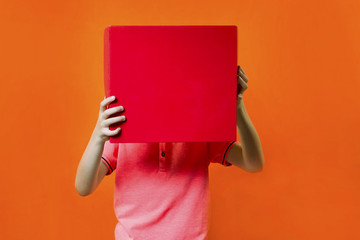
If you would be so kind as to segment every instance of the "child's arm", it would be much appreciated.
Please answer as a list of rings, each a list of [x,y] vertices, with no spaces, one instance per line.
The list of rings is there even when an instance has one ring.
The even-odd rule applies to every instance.
[[[114,136],[120,132],[121,128],[117,128],[117,129],[113,131],[109,130],[109,125],[125,120],[121,116],[117,117],[113,117],[109,118],[109,116],[113,114],[123,110],[122,106],[115,107],[106,109],[109,103],[115,100],[115,97],[110,97],[105,99],[101,102],[100,107],[99,117],[95,128],[92,134],[89,142],[78,165],[75,182],[75,187],[78,193],[82,196],[86,196],[92,193],[97,187],[101,181],[108,170],[104,163],[101,163],[101,158],[103,151],[105,142],[109,139],[110,136]]]
[[[240,138],[242,144],[236,143],[230,150],[227,156],[226,161],[243,169],[249,172],[257,172],[262,171],[265,162],[261,144],[260,139],[255,128],[250,119],[245,108],[243,101],[243,95],[244,91],[248,88],[247,81],[248,83],[248,78],[242,68],[238,65],[237,82],[238,87],[237,92],[237,126]]]

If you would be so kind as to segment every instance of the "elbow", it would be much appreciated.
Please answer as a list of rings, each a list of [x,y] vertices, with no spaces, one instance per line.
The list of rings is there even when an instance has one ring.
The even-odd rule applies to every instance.
[[[263,158],[262,157],[259,161],[255,161],[258,163],[254,165],[253,165],[247,169],[249,171],[247,172],[254,173],[255,173],[263,171],[264,165],[265,162]]]
[[[88,192],[80,191],[77,189],[76,188],[78,195],[79,193],[79,195],[84,197],[89,195],[89,193]]]
[[[253,169],[248,169],[247,172],[252,173],[257,173],[262,171],[262,169],[260,168],[251,168]]]
[[[256,169],[253,171],[255,173],[263,171],[263,167],[260,167]]]
[[[75,188],[77,192],[79,195],[84,197],[90,195],[91,192],[84,188],[80,186],[79,185],[75,180]]]

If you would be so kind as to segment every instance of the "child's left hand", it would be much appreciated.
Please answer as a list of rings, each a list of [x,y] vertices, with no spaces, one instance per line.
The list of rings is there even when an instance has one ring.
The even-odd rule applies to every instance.
[[[244,91],[249,87],[247,85],[248,79],[245,73],[242,68],[238,64],[237,73],[237,98],[238,100],[242,100],[243,95]]]

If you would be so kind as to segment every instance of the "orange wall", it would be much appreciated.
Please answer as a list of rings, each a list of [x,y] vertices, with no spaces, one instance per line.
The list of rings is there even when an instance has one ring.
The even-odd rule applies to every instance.
[[[360,48],[359,1],[287,1],[283,0],[261,1],[175,1],[171,0],[151,1],[43,1],[15,1],[0,2],[0,71],[1,141],[2,165],[0,175],[1,192],[0,239],[113,239],[116,220],[113,209],[114,175],[107,177],[93,194],[84,198],[77,194],[74,185],[76,169],[97,120],[100,101],[104,98],[103,77],[103,30],[108,25],[239,25],[238,62],[249,77],[248,88],[244,95],[244,103],[261,139],[265,158],[265,169],[259,173],[248,173],[237,167],[226,168],[215,163],[210,166],[211,203],[209,240],[236,239],[292,239],[359,239],[358,223],[360,215],[360,174],[359,114],[360,104]]]

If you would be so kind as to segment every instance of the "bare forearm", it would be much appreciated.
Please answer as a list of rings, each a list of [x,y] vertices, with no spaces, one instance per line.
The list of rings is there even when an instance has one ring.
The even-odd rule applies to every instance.
[[[87,146],[79,163],[76,175],[75,186],[79,194],[84,196],[90,194],[96,186],[99,169],[100,161],[104,147],[104,141],[98,136],[94,130]]]
[[[243,100],[238,100],[237,105],[237,126],[241,143],[243,149],[243,153],[244,161],[250,166],[262,169],[264,162],[264,158],[263,154],[260,140],[256,130],[249,117],[245,108]]]

